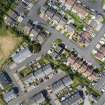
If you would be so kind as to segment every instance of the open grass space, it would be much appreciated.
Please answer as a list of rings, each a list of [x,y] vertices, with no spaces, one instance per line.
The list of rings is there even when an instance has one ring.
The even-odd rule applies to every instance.
[[[11,54],[20,44],[21,42],[22,44],[23,38],[19,37],[18,37],[13,33],[7,30],[6,31],[6,27],[5,29],[4,27],[0,29],[0,68],[4,62],[9,58]]]

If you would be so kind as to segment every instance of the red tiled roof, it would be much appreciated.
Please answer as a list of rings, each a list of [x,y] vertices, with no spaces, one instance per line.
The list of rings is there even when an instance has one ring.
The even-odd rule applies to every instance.
[[[73,7],[73,11],[74,10],[78,13],[76,14],[80,14],[82,17],[86,17],[88,14],[88,13],[87,9],[80,4],[76,3],[75,4]]]

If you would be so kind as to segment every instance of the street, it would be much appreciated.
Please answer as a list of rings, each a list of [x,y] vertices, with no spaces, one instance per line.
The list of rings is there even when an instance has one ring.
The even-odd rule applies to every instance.
[[[75,44],[75,43],[64,36],[64,35],[59,32],[58,32],[54,29],[50,27],[48,29],[49,33],[50,31],[52,35],[48,38],[44,44],[43,44],[41,52],[37,54],[33,54],[32,56],[28,58],[20,64],[16,65],[17,66],[12,69],[11,69],[8,67],[6,67],[6,70],[14,81],[13,81],[16,86],[19,86],[19,85],[16,81],[13,75],[16,71],[17,70],[24,66],[25,65],[27,66],[31,61],[35,61],[38,58],[46,54],[52,45],[52,42],[57,39],[62,39],[62,40],[65,44],[69,50],[75,49],[81,57],[82,57],[88,62],[92,64],[96,67],[100,67],[96,61],[92,56],[91,53],[92,51],[95,47],[98,42],[103,36],[105,32],[105,24],[100,31],[96,33],[96,36],[92,41],[89,46],[85,48],[81,48]],[[39,92],[44,89],[48,86],[52,84],[54,82],[58,80],[66,74],[62,73],[59,73],[61,74],[56,74],[53,78],[45,82],[40,84],[39,86],[34,89],[29,93],[23,93],[20,86],[19,88],[20,88],[20,92],[21,92],[19,96],[20,97],[18,97],[9,103],[7,104],[10,105],[16,105],[16,103],[20,103],[25,100],[26,100],[26,98],[28,103],[29,101],[28,99],[33,95]],[[28,15],[29,16],[25,18],[23,22],[25,25],[26,20],[31,19],[34,21],[36,21],[36,20],[40,22],[42,22],[44,21],[40,19],[38,15],[38,11],[41,6],[43,5],[46,0],[39,0],[37,4],[35,4],[35,5],[31,10]],[[104,14],[100,6],[96,8],[96,5],[93,6],[91,3],[91,5],[87,3],[90,3],[89,0],[85,0],[81,0],[84,4],[88,6],[91,8],[91,7],[97,11],[103,14]],[[99,102],[101,104],[96,104],[99,105],[103,105],[103,104],[105,100],[105,93],[101,98]],[[86,1],[86,4],[85,3],[85,1]]]

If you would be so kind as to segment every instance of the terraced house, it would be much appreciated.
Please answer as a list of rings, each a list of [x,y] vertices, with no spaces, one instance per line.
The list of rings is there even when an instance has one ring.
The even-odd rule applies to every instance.
[[[53,27],[55,27],[57,31],[59,31],[70,39],[74,41],[75,43],[79,44],[80,47],[85,47],[89,45],[89,44],[95,36],[95,32],[100,30],[102,26],[102,23],[103,19],[101,15],[97,15],[89,10],[80,3],[79,3],[75,0],[65,0],[53,1],[49,0],[45,5],[44,7],[41,7],[40,13],[40,17],[47,22]]]

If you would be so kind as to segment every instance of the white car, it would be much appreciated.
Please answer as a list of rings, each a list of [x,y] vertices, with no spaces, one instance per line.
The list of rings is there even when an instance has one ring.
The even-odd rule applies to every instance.
[[[104,94],[105,90],[105,89],[101,89],[101,90]]]

